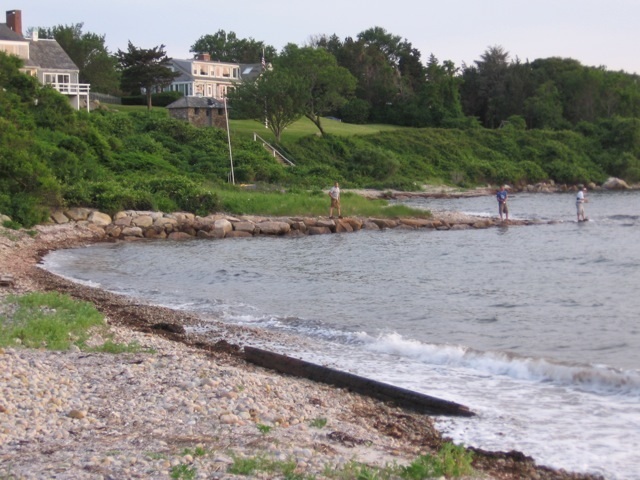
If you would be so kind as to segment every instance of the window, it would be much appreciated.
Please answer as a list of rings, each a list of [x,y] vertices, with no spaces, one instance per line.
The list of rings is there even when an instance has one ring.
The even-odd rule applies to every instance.
[[[70,83],[70,74],[60,74],[44,73],[44,84],[66,84]]]

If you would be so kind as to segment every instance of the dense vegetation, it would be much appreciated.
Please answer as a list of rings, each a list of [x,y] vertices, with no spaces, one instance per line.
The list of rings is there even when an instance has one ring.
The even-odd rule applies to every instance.
[[[185,210],[201,214],[223,210],[240,214],[261,210],[241,198],[236,187],[229,186],[230,162],[226,131],[200,128],[169,118],[165,109],[131,112],[99,109],[90,113],[73,111],[65,97],[19,72],[20,60],[0,53],[0,211],[26,227],[47,219],[51,208],[63,206],[89,206],[111,213],[123,209]],[[279,195],[310,191],[323,201],[320,191],[338,180],[345,187],[418,189],[426,182],[467,186],[505,181],[520,184],[550,179],[563,183],[600,182],[610,174],[632,181],[640,180],[640,126],[635,118],[612,117],[592,123],[581,122],[574,130],[557,131],[527,130],[516,121],[496,131],[481,128],[453,129],[385,128],[374,134],[350,134],[351,128],[361,131],[362,127],[333,122],[323,137],[311,133],[304,135],[296,128],[282,136],[281,148],[296,164],[295,168],[281,165],[261,145],[235,127],[243,122],[231,123],[235,183],[263,184]]]

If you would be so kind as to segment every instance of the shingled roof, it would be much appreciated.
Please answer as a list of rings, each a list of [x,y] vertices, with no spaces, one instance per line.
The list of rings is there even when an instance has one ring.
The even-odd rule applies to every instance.
[[[40,39],[36,41],[30,40],[30,59],[34,64],[43,69],[70,70],[78,70],[78,68],[56,40]]]
[[[209,98],[193,96],[185,96],[187,97],[182,97],[168,105],[166,108],[170,109],[183,108],[224,108],[224,103],[219,100],[213,98]]]
[[[3,23],[0,23],[0,40],[11,41],[25,41],[22,35],[21,35],[9,28],[7,24]]]

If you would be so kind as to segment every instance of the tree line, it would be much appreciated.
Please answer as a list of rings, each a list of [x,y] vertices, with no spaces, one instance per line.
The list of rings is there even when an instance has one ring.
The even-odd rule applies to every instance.
[[[245,90],[246,100],[256,102],[252,109],[238,98],[238,115],[265,119],[265,101],[287,111],[286,117],[305,115],[315,123],[322,133],[321,115],[335,116],[348,123],[382,123],[412,127],[467,128],[476,127],[499,128],[509,123],[531,129],[561,130],[574,128],[584,122],[591,123],[614,117],[637,118],[640,111],[639,75],[599,67],[585,66],[575,59],[554,57],[523,62],[500,46],[489,46],[473,64],[456,66],[451,60],[440,61],[433,53],[426,58],[408,40],[374,26],[354,36],[341,39],[336,34],[311,37],[306,45],[287,44],[279,53],[274,47],[252,38],[239,38],[235,33],[222,30],[199,37],[190,48],[191,53],[209,53],[214,60],[238,63],[258,63],[264,58],[273,68],[269,85],[259,85]],[[147,49],[128,44],[128,51],[108,52],[104,36],[83,32],[81,24],[40,29],[41,38],[55,38],[79,67],[81,82],[91,83],[93,91],[118,95],[139,95],[141,86],[148,92],[168,85],[173,77],[166,70],[170,59],[166,56],[163,45]],[[138,60],[147,58],[147,70],[156,70],[155,76],[132,70]],[[283,118],[271,118],[271,124],[277,129],[282,128]],[[280,105],[283,95],[289,97],[288,104]],[[303,87],[309,95],[301,100]],[[314,61],[320,62],[315,69],[310,63]]]

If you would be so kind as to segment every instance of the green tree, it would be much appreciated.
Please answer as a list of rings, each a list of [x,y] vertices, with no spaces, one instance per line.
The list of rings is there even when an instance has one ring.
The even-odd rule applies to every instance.
[[[163,88],[169,85],[180,74],[171,70],[170,65],[171,58],[167,57],[163,45],[149,49],[136,48],[129,40],[127,53],[118,49],[117,56],[119,64],[122,71],[122,78],[121,83],[123,91],[126,91],[132,94],[139,94],[140,90],[144,90],[147,98],[147,108],[151,111],[152,105],[152,93],[156,92],[161,92]]]
[[[321,121],[321,117],[338,110],[354,92],[356,85],[356,80],[345,68],[338,66],[336,58],[329,52],[321,48],[305,47],[301,48],[293,44],[288,44],[284,49],[278,60],[275,68],[285,69],[298,78],[305,90],[306,96],[304,115],[312,121],[324,136],[324,132]]]
[[[233,31],[227,32],[221,29],[212,35],[210,34],[202,36],[191,46],[190,51],[194,53],[209,53],[212,59],[223,62],[246,63],[257,63],[262,58],[263,52],[265,57],[271,61],[276,57],[277,51],[273,46],[267,45],[260,41],[255,40],[251,37],[247,39],[239,39]]]
[[[262,123],[266,121],[268,127],[274,135],[277,142],[280,142],[282,133],[287,126],[298,120],[304,115],[307,103],[307,91],[304,81],[297,75],[285,69],[276,69],[264,72],[255,82],[243,83],[229,93],[229,100],[232,106],[232,112],[234,116],[250,118]]]
[[[551,129],[560,129],[568,123],[563,119],[562,105],[559,92],[552,81],[547,81],[538,88],[534,96],[529,97],[525,103],[525,109],[527,121],[530,128]]]
[[[105,36],[92,33],[82,33],[83,23],[72,25],[59,25],[47,29],[39,28],[39,37],[44,38],[55,39],[78,67],[79,71],[80,83],[91,83],[91,91],[114,94],[119,93],[119,86],[120,78],[117,69],[117,59],[109,53],[108,49],[105,45]]]

